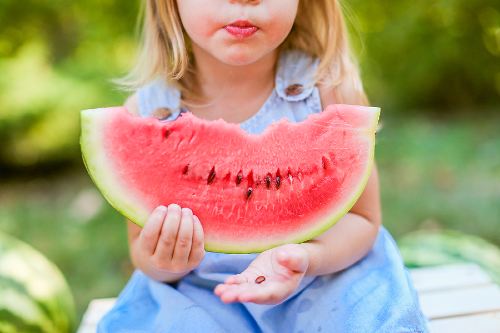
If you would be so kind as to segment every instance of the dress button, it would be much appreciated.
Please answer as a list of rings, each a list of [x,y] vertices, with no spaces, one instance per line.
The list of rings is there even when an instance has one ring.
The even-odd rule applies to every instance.
[[[288,96],[294,96],[298,95],[302,93],[304,89],[302,84],[290,84],[285,90],[285,94]]]
[[[160,120],[164,120],[171,116],[172,115],[172,111],[168,108],[164,107],[160,107],[160,108],[155,109],[153,113],[152,112],[152,116]]]

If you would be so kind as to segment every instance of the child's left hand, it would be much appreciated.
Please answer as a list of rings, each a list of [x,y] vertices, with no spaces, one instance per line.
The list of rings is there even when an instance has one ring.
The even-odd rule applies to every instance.
[[[239,302],[250,302],[260,304],[279,304],[292,294],[299,284],[305,274],[309,264],[309,257],[307,252],[304,248],[297,244],[287,244],[263,252],[252,262],[246,270],[239,274],[231,276],[226,279],[225,283],[217,286],[214,291],[217,296],[219,296],[224,303]],[[260,283],[256,282],[262,280],[261,275],[266,279]]]

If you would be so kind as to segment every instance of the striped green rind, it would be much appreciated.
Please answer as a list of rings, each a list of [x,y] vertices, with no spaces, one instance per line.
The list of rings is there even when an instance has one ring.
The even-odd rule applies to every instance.
[[[68,331],[60,331],[48,317],[44,315],[44,314],[33,300],[28,296],[16,292],[10,289],[2,289],[1,290],[0,305],[0,322],[6,322],[14,326],[18,330],[15,332],[38,332],[49,333],[70,332]]]
[[[493,244],[479,237],[452,230],[422,230],[409,233],[397,241],[406,266],[411,268],[441,265],[467,262],[476,264],[489,273],[492,279],[498,284],[500,284],[500,249]]]
[[[9,319],[9,325],[5,324],[3,330],[7,333],[14,324],[18,332],[30,332],[61,333],[72,332],[75,324],[75,310],[72,295],[62,275],[56,267],[37,251],[28,245],[10,236],[0,233],[0,323]],[[23,328],[29,327],[30,331]]]

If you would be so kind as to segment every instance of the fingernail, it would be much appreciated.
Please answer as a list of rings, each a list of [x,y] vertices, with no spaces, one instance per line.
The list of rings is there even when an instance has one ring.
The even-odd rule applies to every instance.
[[[171,204],[168,206],[168,210],[176,211],[180,211],[181,209],[181,207],[177,204]]]
[[[187,215],[192,215],[192,212],[190,208],[182,208],[182,214]]]
[[[167,211],[167,207],[166,207],[162,205],[161,205],[157,207],[157,211],[160,213],[163,213]]]

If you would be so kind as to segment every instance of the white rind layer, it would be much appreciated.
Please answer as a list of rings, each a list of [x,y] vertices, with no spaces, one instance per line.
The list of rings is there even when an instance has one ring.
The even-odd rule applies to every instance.
[[[126,217],[138,225],[142,226],[150,213],[144,204],[140,203],[139,197],[132,194],[133,190],[124,186],[111,164],[112,162],[107,155],[105,150],[103,134],[105,131],[106,120],[110,119],[106,115],[106,109],[90,109],[81,111],[81,125],[82,129],[80,141],[83,158],[86,167],[92,179],[103,195],[114,208]]]

